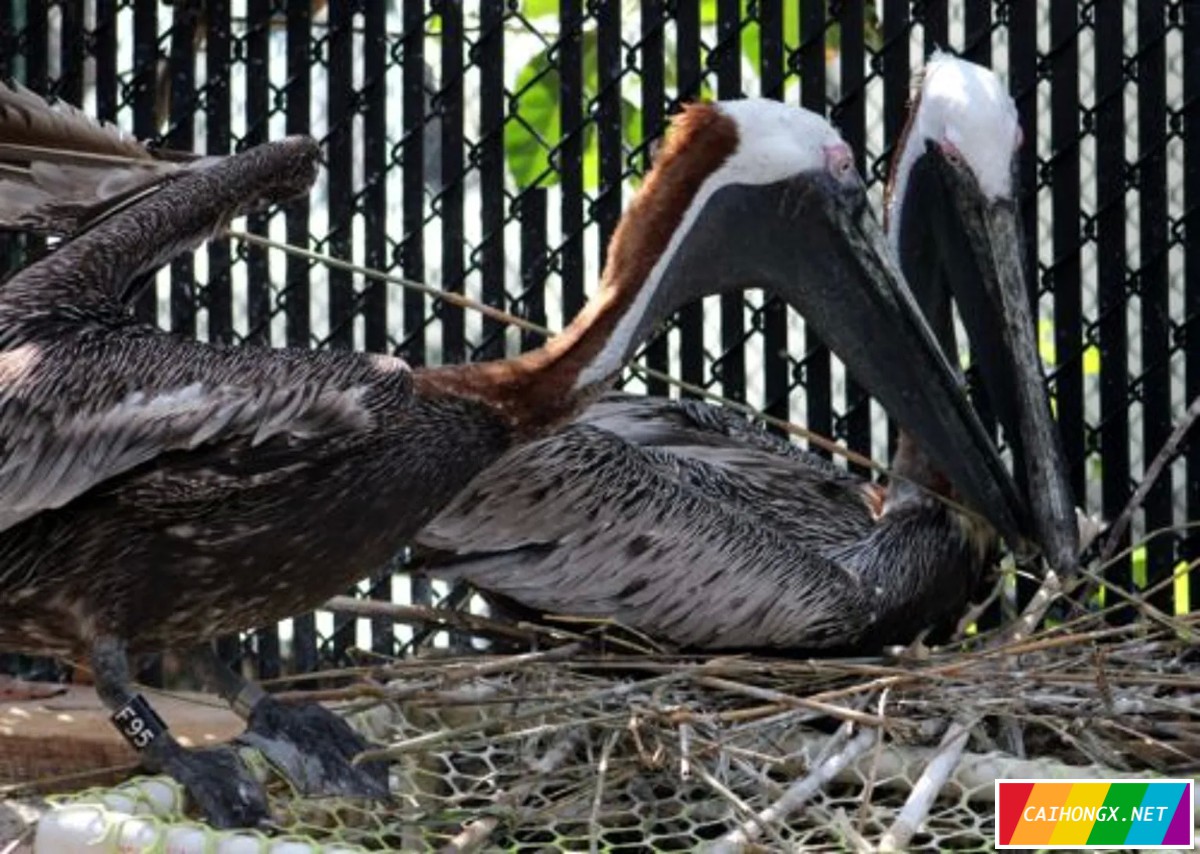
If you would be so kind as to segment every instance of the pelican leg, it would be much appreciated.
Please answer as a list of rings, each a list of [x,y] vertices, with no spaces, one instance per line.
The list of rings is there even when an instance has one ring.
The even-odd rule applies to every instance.
[[[207,680],[249,725],[237,742],[256,748],[304,795],[336,795],[384,800],[390,796],[386,763],[377,762],[354,765],[352,759],[369,746],[340,716],[315,703],[287,704],[273,698],[259,686],[236,673],[220,660],[211,646],[205,645],[192,656]]]
[[[167,774],[183,785],[189,797],[213,826],[220,828],[254,827],[268,818],[268,804],[265,791],[242,762],[233,746],[196,749],[183,748],[169,733],[165,725],[143,697],[131,690],[131,675],[124,642],[111,637],[102,637],[93,644],[90,657],[97,692],[106,707],[113,712],[112,721],[124,737],[140,754],[143,764],[153,771]]]

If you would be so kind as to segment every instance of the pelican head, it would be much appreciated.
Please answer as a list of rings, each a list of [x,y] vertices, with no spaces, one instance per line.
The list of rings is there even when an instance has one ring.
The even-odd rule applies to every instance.
[[[918,79],[909,122],[900,144],[888,196],[888,234],[907,271],[910,285],[947,350],[956,353],[949,301],[952,293],[974,348],[983,382],[1026,476],[1036,538],[1052,568],[1068,573],[1076,566],[1078,547],[1075,516],[1058,434],[1049,409],[1026,276],[1016,193],[1016,157],[1023,141],[1016,108],[997,76],[990,70],[945,54],[934,54]]]

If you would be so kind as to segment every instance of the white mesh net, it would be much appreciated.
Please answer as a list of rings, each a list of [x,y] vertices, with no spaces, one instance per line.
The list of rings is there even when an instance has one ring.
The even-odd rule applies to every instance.
[[[999,778],[1094,777],[1193,773],[1199,764],[1200,727],[1194,701],[1200,683],[1193,644],[1145,623],[1126,628],[1044,632],[1000,654],[993,649],[937,654],[919,663],[858,660],[793,661],[749,658],[704,659],[548,653],[398,662],[395,667],[365,671],[343,693],[371,698],[348,710],[352,721],[391,757],[394,800],[388,804],[300,798],[269,772],[275,827],[260,834],[215,832],[187,822],[177,787],[159,777],[55,799],[59,808],[43,818],[37,850],[80,829],[98,846],[83,850],[308,851],[370,850],[447,851],[845,850],[884,847],[970,851],[993,847],[994,781]],[[913,794],[928,789],[937,795],[924,807]]]

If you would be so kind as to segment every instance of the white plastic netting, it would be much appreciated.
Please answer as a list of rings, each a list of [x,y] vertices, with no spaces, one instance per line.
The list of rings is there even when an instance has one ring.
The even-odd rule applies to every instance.
[[[1193,774],[1200,765],[1200,680],[1194,644],[1185,636],[1143,620],[1122,628],[1084,621],[1048,629],[1022,641],[929,654],[920,660],[854,659],[796,661],[743,657],[717,658],[593,654],[577,642],[530,654],[400,661],[360,671],[341,690],[351,719],[392,761],[393,802],[385,804],[298,798],[270,772],[275,825],[268,833],[216,832],[189,821],[177,787],[163,778],[139,778],[121,786],[54,798],[56,808],[42,818],[34,850],[169,851],[576,851],[991,850],[994,831],[993,781],[1002,778],[1065,778]],[[60,848],[63,839],[88,840],[89,848]]]

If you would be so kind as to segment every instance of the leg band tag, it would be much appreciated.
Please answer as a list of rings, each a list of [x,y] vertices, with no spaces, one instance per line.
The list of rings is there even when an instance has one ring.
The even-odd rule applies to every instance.
[[[145,749],[156,739],[167,732],[167,726],[141,694],[136,694],[123,706],[111,715],[111,720],[129,744],[135,749],[140,751]]]

